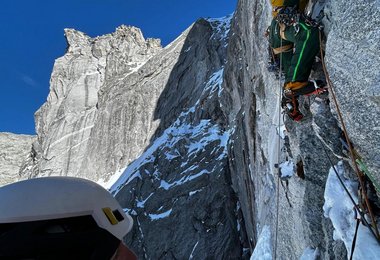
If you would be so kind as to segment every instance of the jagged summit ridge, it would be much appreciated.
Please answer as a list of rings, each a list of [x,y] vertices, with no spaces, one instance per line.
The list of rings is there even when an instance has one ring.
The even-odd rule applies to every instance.
[[[139,28],[128,26],[119,26],[114,33],[98,37],[92,38],[81,32],[71,29],[66,29],[65,33],[69,48],[64,56],[56,60],[51,78],[50,91],[47,101],[36,113],[36,127],[39,141],[36,149],[39,153],[37,162],[39,166],[34,168],[40,172],[32,175],[80,175],[79,171],[90,137],[93,126],[98,116],[99,98],[106,89],[115,85],[117,80],[135,72],[152,57],[162,50],[159,40],[151,39],[145,40]],[[77,158],[74,163],[70,158]]]
[[[75,29],[69,28],[64,28],[64,34],[68,44],[68,48],[81,45],[84,46],[93,44],[97,41],[100,41],[105,39],[114,38],[127,38],[128,43],[142,46],[143,45],[149,45],[149,47],[154,47],[161,48],[161,39],[149,38],[145,39],[142,32],[139,28],[132,26],[122,25],[118,27],[113,33],[95,37],[93,38],[82,32]]]
[[[143,259],[173,258],[195,258],[204,259],[216,256],[227,259],[240,257],[242,248],[239,236],[240,229],[238,223],[232,220],[240,212],[230,185],[227,163],[227,146],[230,134],[225,128],[225,117],[221,112],[219,100],[223,91],[222,86],[228,38],[226,32],[229,26],[221,21],[210,22],[201,18],[186,33],[182,47],[167,83],[159,98],[154,117],[160,119],[160,123],[149,145],[142,155],[128,166],[125,171],[117,174],[118,180],[112,178],[109,183],[111,190],[119,200],[126,211],[135,217],[138,221],[127,241]],[[169,232],[162,232],[168,228],[173,230]],[[155,229],[149,228],[154,225]]]

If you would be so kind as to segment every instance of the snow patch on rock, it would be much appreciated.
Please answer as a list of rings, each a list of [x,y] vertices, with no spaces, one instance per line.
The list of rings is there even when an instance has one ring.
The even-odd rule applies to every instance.
[[[273,259],[271,245],[271,234],[270,230],[268,226],[264,226],[264,227],[259,237],[258,241],[251,257],[250,260],[271,260]]]
[[[333,168],[331,167],[325,189],[325,203],[323,208],[324,210],[325,217],[330,218],[335,229],[334,234],[334,240],[340,240],[344,242],[348,255],[351,254],[352,241],[355,233],[356,221],[356,215],[353,208],[353,204],[341,184]],[[380,254],[380,248],[375,238],[369,230],[360,223],[353,259],[377,259]],[[346,179],[344,176],[345,171],[342,162],[340,162],[334,167],[357,204],[357,188],[358,184],[356,182]]]

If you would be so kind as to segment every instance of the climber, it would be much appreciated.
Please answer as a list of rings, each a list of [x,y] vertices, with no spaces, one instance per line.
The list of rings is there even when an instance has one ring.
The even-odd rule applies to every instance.
[[[281,55],[281,66],[285,74],[285,82],[283,88],[283,97],[281,106],[286,112],[289,117],[295,121],[301,120],[303,116],[299,109],[298,96],[303,95],[308,95],[327,91],[322,86],[324,85],[322,81],[312,81],[308,79],[311,72],[312,65],[319,50],[319,31],[318,27],[314,26],[307,22],[302,14],[307,4],[307,0],[271,0],[273,9],[272,14],[273,18],[270,26],[268,29],[269,42],[275,56]]]
[[[133,252],[123,244],[122,239],[132,228],[133,222],[132,218],[124,212],[114,197],[106,190],[97,184],[84,179],[65,177],[46,177],[17,182],[0,188],[0,259],[99,259],[128,260],[137,259]]]

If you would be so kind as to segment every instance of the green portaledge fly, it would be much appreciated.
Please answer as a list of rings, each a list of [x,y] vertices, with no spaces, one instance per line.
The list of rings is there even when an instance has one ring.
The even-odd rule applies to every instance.
[[[372,174],[370,173],[367,167],[363,162],[361,159],[356,159],[356,161],[361,171],[365,173],[369,178],[374,186],[378,194],[380,194],[380,188]]]
[[[300,62],[303,56],[303,53],[307,43],[310,37],[310,29],[308,29],[306,25],[301,22],[298,23],[302,26],[303,29],[307,31],[307,36],[306,40],[303,45],[297,64],[295,68],[292,80],[293,81],[295,80],[297,73]]]

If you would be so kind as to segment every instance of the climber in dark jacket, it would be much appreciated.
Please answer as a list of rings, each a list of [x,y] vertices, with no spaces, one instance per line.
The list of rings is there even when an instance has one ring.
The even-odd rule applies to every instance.
[[[301,14],[308,1],[300,0],[271,0],[273,11],[272,13],[273,17],[269,30],[269,41],[274,55],[281,55],[281,65],[282,69],[285,73],[285,82],[283,92],[282,106],[285,110],[290,118],[296,121],[301,120],[303,116],[299,110],[297,97],[300,95],[306,95],[315,92],[320,86],[313,81],[309,81],[309,77],[315,57],[319,50],[319,29],[306,23]]]

